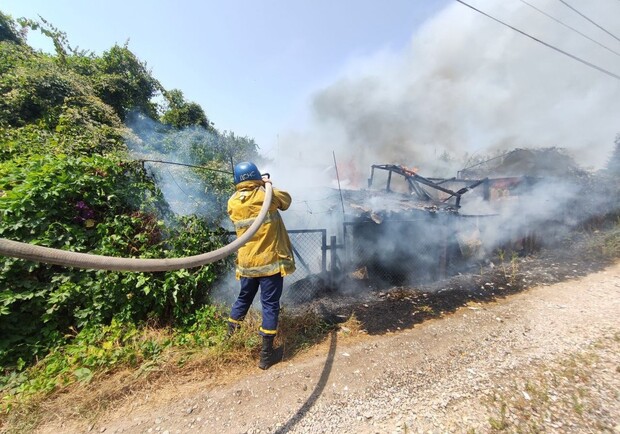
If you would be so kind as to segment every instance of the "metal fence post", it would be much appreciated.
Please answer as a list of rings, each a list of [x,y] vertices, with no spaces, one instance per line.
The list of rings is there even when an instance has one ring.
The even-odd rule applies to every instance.
[[[336,265],[336,236],[331,236],[330,239],[330,287],[333,287],[335,281]]]
[[[321,249],[322,251],[321,260],[321,271],[324,275],[326,272],[326,267],[327,245],[327,234],[326,236],[327,231],[325,229],[321,231],[322,237],[321,239],[322,243]]]

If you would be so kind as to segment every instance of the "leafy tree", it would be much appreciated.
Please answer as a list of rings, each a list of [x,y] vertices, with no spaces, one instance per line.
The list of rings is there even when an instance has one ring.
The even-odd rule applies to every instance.
[[[161,118],[162,123],[173,127],[179,129],[192,126],[199,126],[212,133],[216,132],[211,121],[209,121],[201,106],[196,103],[186,101],[181,90],[174,89],[169,91],[163,92],[167,102],[167,106]]]
[[[230,164],[245,160],[251,160],[256,161],[258,158],[258,146],[252,137],[240,136],[231,131],[225,131],[219,134],[210,147],[194,147],[192,156],[203,164],[208,161],[216,160],[226,164],[230,169]]]
[[[116,45],[97,59],[98,74],[94,79],[95,92],[102,100],[113,108],[123,122],[130,111],[137,110],[154,119],[157,119],[157,106],[151,100],[162,88],[159,82],[152,77],[145,64],[138,59],[129,49],[126,45],[122,47]]]
[[[69,45],[66,34],[58,29],[39,15],[39,21],[25,18],[20,18],[18,21],[24,30],[25,32],[29,29],[38,30],[44,35],[51,39],[55,48],[58,62],[64,65],[69,51],[73,51]]]
[[[155,183],[139,162],[128,162],[126,142],[130,137],[147,142],[161,152],[174,151],[201,165],[220,170],[230,170],[230,159],[257,153],[254,140],[228,133],[220,134],[212,125],[199,105],[185,100],[181,91],[166,92],[138,58],[125,46],[116,45],[100,56],[70,48],[65,34],[41,18],[37,21],[21,20],[22,28],[39,30],[54,41],[55,55],[36,52],[24,42],[10,17],[0,14],[0,237],[63,249],[122,257],[178,257],[201,253],[221,246],[226,237],[213,221],[191,216],[181,218],[172,215]],[[112,323],[189,324],[194,315],[208,300],[210,284],[232,264],[226,260],[195,269],[160,273],[122,273],[75,269],[0,257],[0,363],[6,370],[21,369],[32,360],[45,356],[52,348],[63,345],[80,331]],[[230,176],[223,172],[197,172],[213,195],[228,194],[232,185]],[[131,130],[123,123],[135,113],[157,125],[145,136]],[[167,111],[162,114],[163,125],[155,122],[160,117],[152,98],[162,91],[168,101]]]
[[[11,17],[5,14],[0,11],[0,41],[6,41],[11,42],[17,44],[22,44],[24,43],[22,34],[17,31],[15,24]]]
[[[0,75],[0,94],[4,95],[0,102],[0,125],[19,127],[29,123],[42,122],[50,128],[55,128],[64,102],[66,98],[79,96],[88,93],[88,86],[79,77],[61,70],[55,62],[48,56],[31,54],[20,57],[15,56],[10,59],[14,61],[13,65],[3,65],[3,69],[7,69],[11,72]],[[1,58],[8,62],[13,48],[3,44],[0,48],[2,51]]]
[[[93,135],[106,142],[118,142],[121,136],[122,124],[113,109],[97,97],[93,88],[94,60],[91,56],[77,55],[69,56],[67,64],[60,65],[54,56],[33,52],[29,47],[2,41],[0,45],[0,95],[0,126],[13,127],[36,126],[40,128],[58,132],[64,131],[77,135]],[[110,139],[100,137],[102,132],[111,135]]]

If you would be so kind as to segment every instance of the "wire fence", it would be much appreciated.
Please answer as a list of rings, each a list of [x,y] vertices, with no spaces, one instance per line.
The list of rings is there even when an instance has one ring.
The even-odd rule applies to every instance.
[[[296,272],[286,277],[282,299],[294,302],[303,302],[312,300],[320,293],[327,291],[340,279],[348,275],[363,279],[394,285],[417,284],[436,280],[455,273],[461,264],[463,258],[471,256],[471,251],[477,247],[469,240],[457,235],[463,233],[463,218],[459,221],[460,231],[455,231],[455,218],[422,216],[415,219],[384,221],[380,224],[370,221],[347,222],[343,223],[343,240],[339,245],[333,236],[328,244],[326,229],[308,229],[288,230],[296,263]]]
[[[295,302],[311,301],[319,295],[331,291],[342,278],[366,279],[380,285],[413,285],[436,281],[464,270],[483,250],[480,239],[478,219],[457,217],[450,215],[430,216],[422,214],[418,217],[404,220],[386,220],[379,224],[372,221],[344,222],[343,227],[343,238],[339,244],[333,235],[328,242],[326,229],[308,229],[288,230],[296,263],[296,271],[285,279],[283,299]]]
[[[296,263],[296,271],[285,279],[285,286],[283,292],[283,298],[295,301],[301,301],[311,299],[316,290],[316,277],[325,275],[327,270],[327,235],[325,229],[318,229],[314,230],[306,229],[304,230],[289,230],[288,232],[291,242]]]
[[[287,230],[291,243],[296,264],[296,271],[284,279],[283,299],[287,299],[293,301],[311,300],[317,289],[317,279],[324,279],[327,273],[327,233],[326,229],[299,229],[295,230]],[[237,236],[234,232],[229,232],[228,235],[231,241]]]

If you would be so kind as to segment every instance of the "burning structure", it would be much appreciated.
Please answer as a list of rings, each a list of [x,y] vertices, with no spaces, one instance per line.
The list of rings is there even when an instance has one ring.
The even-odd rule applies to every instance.
[[[446,187],[447,180],[425,178],[413,170],[397,165],[372,165],[367,190],[349,190],[341,192],[345,218],[343,227],[346,261],[353,269],[362,269],[370,276],[398,284],[439,279],[464,258],[464,252],[458,237],[458,222],[462,217],[459,212],[462,195],[484,183],[487,179],[461,182],[461,188],[453,189]]]
[[[344,295],[357,294],[361,290],[382,287],[407,285],[418,286],[462,273],[479,272],[481,266],[488,266],[496,259],[498,250],[503,250],[505,258],[528,253],[562,238],[571,218],[576,223],[575,200],[584,203],[584,191],[572,169],[577,167],[560,158],[540,159],[538,152],[517,150],[467,171],[463,170],[453,177],[439,178],[422,176],[418,170],[394,164],[373,164],[366,179],[351,176],[360,172],[353,163],[338,167],[348,181],[346,189],[334,189],[336,177],[329,177],[332,189],[317,188],[309,195],[293,195],[303,199],[293,203],[299,208],[282,217],[294,219],[288,226],[298,268],[287,281],[284,296],[297,303],[332,295],[337,291]],[[535,166],[540,161],[555,161],[566,169]],[[335,169],[321,166],[322,174]]]
[[[374,278],[385,280],[393,284],[413,284],[437,280],[462,271],[483,258],[502,243],[521,253],[534,246],[535,236],[528,225],[508,223],[505,219],[506,211],[522,196],[534,191],[541,178],[526,175],[491,178],[487,177],[474,179],[461,177],[447,178],[429,178],[421,176],[417,171],[398,165],[372,165],[367,189],[341,191],[341,204],[344,214],[343,234],[346,263],[352,269]],[[463,206],[463,197],[467,197],[467,205]],[[511,217],[518,217],[514,211]]]

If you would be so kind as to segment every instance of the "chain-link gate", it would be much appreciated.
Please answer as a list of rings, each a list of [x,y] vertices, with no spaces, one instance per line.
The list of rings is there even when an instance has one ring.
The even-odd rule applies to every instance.
[[[296,263],[296,271],[284,280],[283,298],[296,302],[311,301],[320,293],[335,288],[340,278],[349,275],[396,285],[417,284],[438,280],[457,273],[478,246],[474,243],[478,238],[467,239],[467,235],[477,227],[473,220],[445,214],[441,215],[427,213],[414,218],[385,220],[380,223],[370,221],[343,222],[343,240],[339,245],[335,236],[331,236],[328,243],[326,229],[306,229],[288,230]]]
[[[296,271],[284,279],[283,298],[295,301],[306,300],[311,299],[316,291],[316,287],[317,279],[323,279],[327,273],[327,233],[326,229],[295,229],[293,230],[287,230],[291,243],[296,265]],[[229,239],[236,236],[235,232],[228,232]]]
[[[288,230],[289,237],[291,241],[296,264],[296,271],[285,279],[285,283],[283,294],[283,299],[300,300],[306,300],[311,299],[316,290],[316,280],[312,276],[325,276],[327,269],[327,234],[325,229],[301,229],[297,230]]]
[[[421,213],[410,218],[394,218],[381,221],[363,220],[343,223],[342,240],[338,244],[336,236],[331,236],[328,242],[326,229],[301,229],[288,231],[296,263],[296,271],[285,279],[283,298],[296,302],[309,301],[336,288],[343,278],[367,279],[381,285],[414,285],[436,281],[465,270],[481,250],[477,219],[447,214]]]

